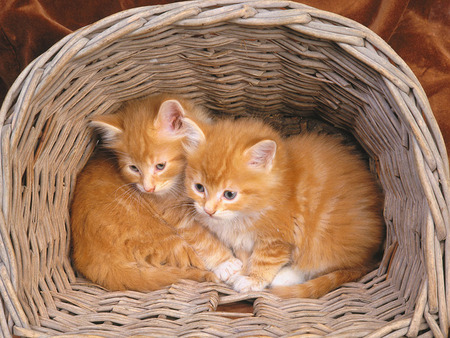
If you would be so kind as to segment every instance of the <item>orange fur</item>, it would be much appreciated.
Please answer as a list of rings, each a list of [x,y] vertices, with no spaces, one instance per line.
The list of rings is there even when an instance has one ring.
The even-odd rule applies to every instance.
[[[195,126],[210,123],[206,114],[189,102],[165,96],[155,96],[125,103],[116,113],[94,118],[92,124],[101,132],[105,148],[95,153],[78,177],[71,206],[71,220],[73,260],[78,271],[91,280],[111,290],[132,289],[142,291],[154,290],[186,278],[199,281],[216,280],[215,276],[205,269],[205,265],[193,248],[177,231],[173,225],[187,217],[189,209],[185,206],[183,184],[185,162],[184,149],[195,143]]]
[[[196,220],[210,230],[244,262],[243,271],[229,280],[237,291],[261,290],[271,286],[274,293],[284,297],[319,297],[346,282],[357,280],[370,270],[375,253],[380,249],[383,235],[380,192],[365,163],[349,147],[343,146],[337,137],[314,134],[303,134],[283,140],[272,128],[256,120],[242,119],[235,121],[222,121],[210,126],[203,126],[204,138],[197,149],[189,152],[185,183],[188,194],[194,202],[197,213]]]

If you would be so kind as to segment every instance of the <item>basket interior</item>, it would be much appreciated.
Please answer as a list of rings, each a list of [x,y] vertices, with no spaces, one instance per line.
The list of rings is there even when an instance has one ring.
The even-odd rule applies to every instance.
[[[23,310],[32,328],[45,333],[118,333],[124,327],[130,333],[182,333],[181,329],[203,330],[214,322],[216,330],[233,330],[237,324],[250,327],[246,332],[268,334],[261,318],[272,325],[273,336],[299,331],[300,324],[314,323],[307,332],[345,332],[359,328],[365,333],[382,326],[391,320],[411,316],[426,274],[423,250],[426,227],[430,212],[417,170],[410,122],[404,115],[404,104],[417,107],[417,100],[410,91],[404,91],[406,81],[401,77],[394,81],[347,51],[339,41],[308,35],[295,25],[254,26],[232,21],[215,22],[198,26],[178,23],[146,29],[142,13],[138,21],[140,26],[114,39],[107,40],[101,27],[78,32],[50,58],[28,75],[31,94],[19,94],[12,105],[4,128],[10,128],[10,138],[2,147],[10,149],[8,167],[4,171],[10,179],[4,186],[3,208],[8,229],[12,234],[12,246],[18,270],[10,272]],[[95,139],[86,124],[93,115],[111,113],[125,100],[159,92],[177,93],[197,101],[221,116],[257,116],[269,122],[288,135],[300,132],[308,125],[329,125],[332,130],[351,134],[366,152],[385,193],[386,248],[380,267],[358,283],[351,283],[318,300],[277,300],[269,294],[239,295],[222,285],[187,283],[148,294],[132,292],[112,293],[76,278],[70,262],[70,227],[68,207],[76,176],[95,147]],[[218,311],[221,305],[248,300],[253,303],[253,313],[227,314]],[[389,57],[366,42],[363,48],[389,62]],[[340,30],[339,24],[323,18],[317,21],[331,30]],[[205,310],[211,316],[201,323],[198,318],[205,318]],[[350,38],[360,38],[355,29]],[[83,49],[76,47],[84,39]],[[295,314],[302,310],[302,319]]]

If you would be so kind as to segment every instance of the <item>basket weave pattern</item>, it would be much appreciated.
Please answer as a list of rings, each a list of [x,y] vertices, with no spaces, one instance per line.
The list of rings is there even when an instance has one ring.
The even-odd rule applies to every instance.
[[[122,337],[126,335],[195,336],[277,336],[305,334],[382,337],[390,333],[394,336],[448,336],[450,288],[449,208],[450,204],[448,159],[443,141],[422,88],[406,64],[373,32],[354,22],[333,14],[288,1],[259,1],[215,0],[176,3],[167,5],[137,8],[116,14],[67,36],[27,67],[10,90],[0,112],[1,130],[0,295],[0,327],[6,336],[15,334],[24,336],[74,334],[90,334]],[[258,116],[276,125],[287,133],[298,132],[300,118],[320,119],[353,134],[368,154],[385,192],[386,248],[380,267],[358,282],[348,284],[317,300],[294,299],[280,300],[268,293],[239,294],[222,284],[186,282],[155,292],[109,292],[76,277],[70,262],[70,227],[68,207],[77,174],[93,151],[95,142],[87,123],[90,116],[113,112],[122,101],[149,94],[168,91],[178,93],[204,104],[215,113],[239,116]],[[240,301],[253,301],[253,313],[224,312],[222,307]]]

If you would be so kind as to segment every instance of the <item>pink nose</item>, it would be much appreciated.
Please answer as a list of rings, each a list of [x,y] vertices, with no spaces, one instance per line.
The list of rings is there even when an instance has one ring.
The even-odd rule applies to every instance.
[[[155,191],[155,186],[151,186],[153,187],[146,187],[144,188],[146,192],[149,192],[150,193]]]
[[[212,210],[205,208],[204,207],[204,211],[210,216],[214,215],[216,211],[217,210]]]

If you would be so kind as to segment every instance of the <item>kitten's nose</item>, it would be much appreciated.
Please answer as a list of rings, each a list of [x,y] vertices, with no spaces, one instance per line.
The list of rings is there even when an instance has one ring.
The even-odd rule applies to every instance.
[[[144,188],[146,192],[147,192],[151,193],[155,191],[155,186],[150,186],[152,187],[146,187]]]
[[[209,216],[211,216],[215,214],[216,210],[212,210],[208,208],[205,207],[204,210]]]

